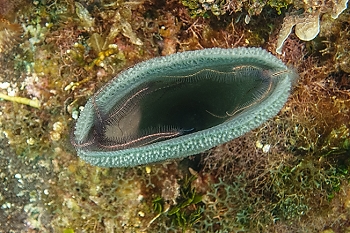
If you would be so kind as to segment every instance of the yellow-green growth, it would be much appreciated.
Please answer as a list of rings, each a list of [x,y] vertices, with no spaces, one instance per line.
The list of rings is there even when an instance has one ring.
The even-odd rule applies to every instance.
[[[202,195],[198,194],[195,189],[191,187],[191,183],[196,179],[195,175],[188,178],[186,177],[181,186],[180,191],[180,195],[177,199],[177,204],[172,206],[165,207],[166,205],[163,199],[159,196],[155,198],[152,202],[154,211],[159,214],[155,217],[157,218],[161,215],[167,216],[171,220],[171,224],[175,226],[181,227],[183,231],[190,228],[201,219],[204,208],[202,201]]]
[[[22,97],[19,97],[9,96],[2,93],[0,93],[0,99],[8,100],[9,101],[18,103],[23,104],[36,108],[40,108],[40,104],[39,100],[35,99],[30,99]]]

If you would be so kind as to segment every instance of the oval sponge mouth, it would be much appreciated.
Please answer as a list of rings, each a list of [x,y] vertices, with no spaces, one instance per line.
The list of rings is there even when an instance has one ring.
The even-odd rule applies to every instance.
[[[81,158],[94,165],[106,167],[127,167],[184,157],[202,152],[215,146],[231,140],[257,127],[270,118],[277,114],[287,100],[291,87],[296,75],[278,59],[266,51],[259,48],[247,48],[227,49],[213,48],[203,50],[183,52],[142,62],[121,73],[99,90],[87,103],[77,121],[71,141]]]

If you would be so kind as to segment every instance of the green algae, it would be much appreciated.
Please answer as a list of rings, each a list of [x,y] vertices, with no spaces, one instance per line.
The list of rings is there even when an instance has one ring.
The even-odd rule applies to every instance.
[[[202,195],[198,194],[195,189],[191,187],[191,183],[197,178],[194,175],[180,182],[180,194],[176,199],[176,203],[169,206],[169,203],[166,203],[162,197],[158,196],[152,201],[153,210],[158,214],[157,217],[158,219],[161,215],[165,215],[170,221],[169,225],[173,225],[178,227],[184,231],[191,228],[195,224],[201,220],[204,209],[203,208],[204,206],[202,202]],[[161,220],[155,219],[153,221],[159,221]],[[166,204],[167,204],[167,209],[164,208]]]
[[[251,1],[236,1],[238,2],[221,0],[222,1],[188,0],[181,0],[183,5],[188,8],[191,17],[201,17],[208,18],[211,16],[216,16],[218,17],[227,14],[242,12],[247,12],[249,16],[255,15],[259,15],[262,11],[265,6],[268,6],[276,10],[278,15],[279,15],[283,12],[281,11],[285,9],[294,2],[290,0],[283,1],[277,0],[261,1],[257,0]]]

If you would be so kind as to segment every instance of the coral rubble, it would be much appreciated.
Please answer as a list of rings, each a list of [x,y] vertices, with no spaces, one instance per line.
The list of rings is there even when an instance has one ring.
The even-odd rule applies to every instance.
[[[319,23],[320,14],[318,13],[313,14],[315,15],[299,16],[295,16],[285,17],[282,25],[282,29],[280,30],[277,42],[276,52],[280,54],[282,53],[282,47],[284,43],[285,40],[287,39],[291,32],[294,26],[295,26],[295,33],[299,39],[306,41],[308,41],[312,40],[319,34],[320,28],[320,21]]]
[[[280,30],[277,42],[276,52],[280,54],[282,53],[282,47],[284,42],[291,32],[293,27],[295,26],[295,33],[300,40],[307,41],[313,40],[320,32],[320,24],[322,24],[321,16],[325,14],[331,14],[333,19],[337,19],[342,12],[347,8],[347,0],[343,0],[339,1],[332,0],[330,1],[304,1],[303,6],[296,6],[297,10],[299,8],[304,9],[304,13],[300,14],[295,11],[294,14],[286,16]]]

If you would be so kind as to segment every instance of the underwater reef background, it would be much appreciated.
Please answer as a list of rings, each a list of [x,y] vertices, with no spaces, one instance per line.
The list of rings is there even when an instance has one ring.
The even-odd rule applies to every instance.
[[[350,232],[350,10],[346,9],[347,1],[282,1],[176,0],[102,1],[22,0],[0,1],[0,232],[278,232]],[[78,158],[69,140],[71,129],[82,107],[91,95],[119,72],[136,63],[158,56],[184,51],[215,47],[234,48],[239,46],[264,48],[295,69],[299,75],[289,100],[279,114],[256,129],[239,138],[201,154],[183,159],[130,168],[103,168],[91,166]],[[309,37],[300,36],[300,26]],[[275,51],[281,46],[281,55]]]

